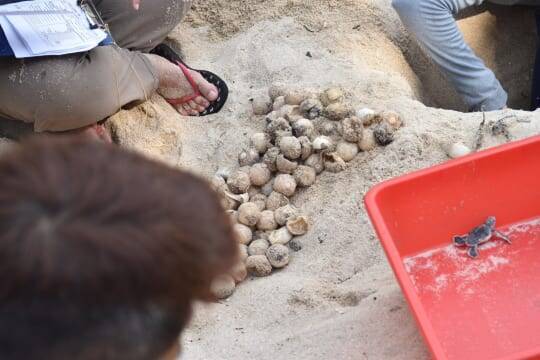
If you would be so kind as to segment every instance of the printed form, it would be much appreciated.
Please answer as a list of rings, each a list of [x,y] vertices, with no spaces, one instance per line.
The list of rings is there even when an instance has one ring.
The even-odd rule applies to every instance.
[[[108,36],[102,29],[91,29],[89,20],[86,14],[77,4],[77,0],[35,0],[21,2],[0,6],[0,24],[17,58],[68,54],[86,51],[96,47]]]

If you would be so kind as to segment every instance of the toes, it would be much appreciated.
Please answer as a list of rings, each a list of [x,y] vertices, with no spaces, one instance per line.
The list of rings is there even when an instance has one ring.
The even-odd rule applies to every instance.
[[[205,98],[201,96],[200,96],[196,98],[195,101],[199,106],[203,107],[203,110],[209,106],[210,104],[210,102]]]
[[[182,105],[180,105],[176,107],[177,112],[184,116],[188,116],[188,113],[184,109]]]
[[[192,75],[196,81],[199,87],[199,90],[204,97],[209,101],[211,102],[217,99],[218,95],[218,89],[212,84],[202,77],[202,75],[194,71],[193,70]]]
[[[198,110],[199,106],[194,100],[193,100],[188,103],[191,109],[196,111],[200,111]]]
[[[199,114],[199,113],[196,109],[192,108],[191,104],[191,100],[190,102],[183,104],[183,107],[186,113],[191,116],[195,116]]]
[[[218,91],[216,87],[212,84],[208,83],[203,86],[200,86],[200,90],[203,95],[210,101],[214,101],[217,99],[218,95]]]

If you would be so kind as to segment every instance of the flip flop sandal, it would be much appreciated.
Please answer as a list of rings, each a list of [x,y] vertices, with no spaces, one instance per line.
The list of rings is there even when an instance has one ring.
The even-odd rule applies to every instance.
[[[170,104],[175,106],[185,104],[194,99],[202,95],[189,70],[195,71],[201,74],[203,78],[218,88],[218,97],[202,112],[197,116],[204,116],[217,113],[223,108],[227,100],[229,92],[227,84],[220,77],[213,73],[205,70],[199,70],[191,68],[184,62],[179,54],[166,44],[160,44],[150,52],[151,53],[162,57],[179,66],[195,93],[176,99],[166,99]]]

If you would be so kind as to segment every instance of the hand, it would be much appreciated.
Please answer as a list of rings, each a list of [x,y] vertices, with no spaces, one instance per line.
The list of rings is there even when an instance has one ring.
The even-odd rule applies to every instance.
[[[132,0],[132,4],[134,9],[137,10],[139,10],[141,0]]]

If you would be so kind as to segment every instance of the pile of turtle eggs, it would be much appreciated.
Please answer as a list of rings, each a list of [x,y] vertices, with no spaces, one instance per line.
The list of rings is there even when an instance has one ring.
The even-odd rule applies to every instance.
[[[300,188],[305,188],[314,184],[318,175],[326,170],[335,174],[346,169],[348,164],[361,151],[370,151],[379,145],[384,147],[393,141],[395,132],[403,125],[398,114],[388,111],[377,113],[369,109],[354,110],[345,103],[342,89],[332,87],[321,93],[288,89],[283,86],[275,85],[270,88],[269,94],[252,99],[253,115],[265,117],[266,131],[250,135],[250,148],[244,149],[238,156],[239,168],[235,171],[220,170],[212,181],[214,187],[221,195],[223,204],[234,223],[234,233],[239,244],[242,263],[237,266],[230,275],[224,275],[215,281],[212,292],[219,298],[226,298],[234,292],[235,284],[244,280],[248,274],[261,277],[270,275],[274,269],[282,268],[288,265],[291,251],[300,251],[301,243],[294,238],[308,233],[310,219],[289,201]]]

